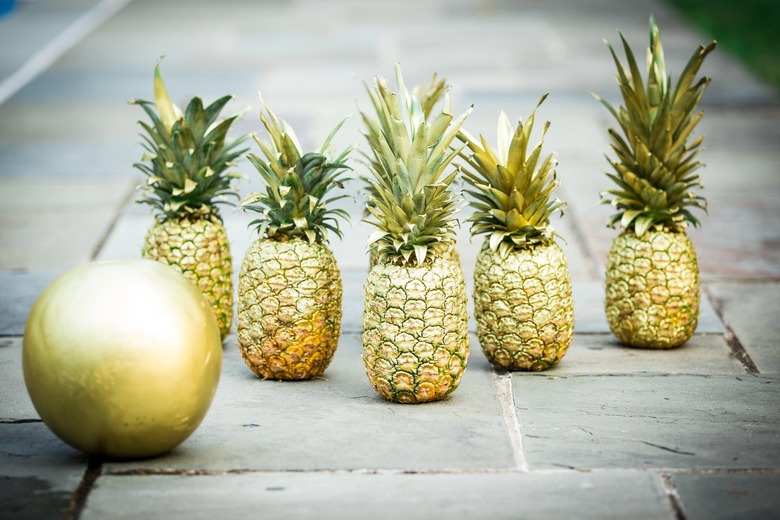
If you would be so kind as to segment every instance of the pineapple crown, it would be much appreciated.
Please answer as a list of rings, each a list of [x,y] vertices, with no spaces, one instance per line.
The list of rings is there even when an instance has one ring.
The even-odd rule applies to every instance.
[[[432,107],[437,103],[429,103],[431,120],[427,121],[420,99],[405,88],[400,67],[397,63],[395,68],[398,93],[391,91],[383,78],[375,78],[372,88],[366,85],[376,117],[361,112],[366,131],[365,136],[371,148],[371,155],[364,154],[372,178],[365,179],[369,186],[366,208],[370,216],[364,220],[377,228],[368,238],[368,250],[375,254],[378,262],[402,265],[420,265],[441,255],[454,241],[455,214],[459,209],[459,200],[451,186],[457,175],[457,169],[447,174],[447,168],[461,149],[450,150],[450,145],[471,109],[456,119],[449,112],[449,103],[445,96],[444,108],[433,117]]]
[[[226,136],[229,128],[240,115],[234,115],[217,123],[220,112],[232,97],[224,96],[205,108],[200,97],[194,97],[183,112],[171,101],[161,75],[158,62],[154,74],[154,103],[143,100],[134,100],[130,102],[140,106],[150,118],[151,124],[139,120],[139,124],[144,130],[142,146],[145,150],[141,161],[133,164],[146,176],[146,183],[137,188],[142,191],[138,202],[151,205],[158,214],[159,219],[217,214],[215,204],[232,204],[228,197],[238,197],[237,191],[231,183],[240,174],[225,171],[236,164],[234,160],[248,150],[236,148],[245,140],[246,136],[228,142]]]
[[[628,68],[622,65],[611,45],[607,43],[618,72],[617,79],[624,104],[616,109],[600,96],[593,94],[609,111],[618,123],[621,131],[610,128],[611,148],[617,156],[617,160],[607,159],[615,172],[606,174],[618,186],[601,194],[603,203],[610,204],[618,210],[607,222],[611,228],[619,223],[625,230],[633,230],[640,238],[649,228],[680,232],[690,223],[697,227],[701,224],[689,209],[696,208],[706,211],[706,200],[692,191],[703,186],[696,171],[703,164],[696,160],[703,140],[703,135],[689,141],[692,133],[704,113],[695,111],[711,79],[704,77],[695,81],[695,77],[705,58],[717,46],[714,41],[706,46],[699,46],[684,68],[676,85],[672,85],[671,77],[667,76],[659,29],[651,15],[649,47],[647,51],[647,79],[644,85],[635,57],[625,39],[620,33]]]
[[[265,191],[249,195],[241,204],[242,209],[260,213],[261,217],[251,222],[249,226],[255,226],[261,237],[278,240],[303,239],[313,243],[322,243],[328,240],[328,230],[342,237],[338,219],[350,220],[348,213],[342,209],[331,209],[328,205],[349,195],[343,194],[325,199],[334,187],[343,188],[344,175],[349,168],[346,163],[347,157],[354,147],[347,148],[333,161],[326,156],[333,138],[346,120],[340,121],[322,145],[319,152],[302,153],[300,144],[293,130],[287,123],[276,116],[261,97],[265,112],[261,111],[260,118],[268,134],[269,140],[265,142],[252,135],[265,157],[249,154],[248,158],[260,174],[266,186]]]
[[[428,82],[414,86],[411,92],[419,100],[424,119],[429,122],[433,109],[437,104],[445,99],[449,87],[444,79],[439,79],[435,72]],[[377,190],[377,185],[373,183],[369,177],[361,176],[361,178],[364,183],[364,188],[367,193],[366,207],[364,211],[364,216],[369,216],[368,206],[372,204],[371,201],[381,196]],[[371,157],[363,153],[364,159],[371,162],[373,170],[379,172],[385,172],[379,160],[375,157]]]
[[[479,142],[462,129],[457,136],[469,149],[461,151],[461,156],[466,162],[467,168],[463,171],[465,179],[472,189],[465,190],[472,198],[470,205],[476,210],[470,218],[472,236],[483,234],[488,235],[490,250],[497,251],[503,259],[514,249],[549,243],[556,234],[550,223],[550,216],[556,211],[562,212],[566,204],[557,198],[551,200],[551,193],[559,184],[555,169],[557,164],[551,152],[540,163],[543,141],[550,123],[546,121],[540,142],[528,153],[529,140],[533,128],[536,110],[546,98],[546,93],[538,103],[524,125],[520,120],[514,132],[507,115],[502,111],[498,117],[497,150],[493,150],[481,134]]]

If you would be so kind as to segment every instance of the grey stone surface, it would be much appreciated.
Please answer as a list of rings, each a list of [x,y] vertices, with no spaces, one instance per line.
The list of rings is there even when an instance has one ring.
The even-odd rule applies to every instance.
[[[0,19],[0,81],[5,79],[20,68],[44,46],[79,18],[85,12],[98,1],[92,0],[59,2],[55,0],[39,0],[34,2],[17,1],[12,10]]]
[[[593,91],[617,102],[614,66],[602,38],[617,44],[620,29],[640,57],[647,42],[647,18],[652,11],[661,26],[667,63],[674,78],[697,45],[708,40],[663,1],[475,0],[288,1],[206,0],[179,2],[132,0],[107,21],[66,48],[53,49],[59,57],[0,108],[0,515],[61,517],[85,470],[86,459],[53,436],[36,418],[21,376],[21,336],[29,307],[54,274],[92,258],[136,258],[151,218],[148,207],[132,204],[132,189],[142,177],[131,165],[140,158],[139,109],[126,103],[131,97],[151,98],[151,71],[162,54],[165,79],[176,102],[235,94],[226,111],[250,110],[233,126],[236,134],[261,130],[257,90],[294,127],[305,147],[314,150],[342,116],[353,113],[333,143],[339,148],[357,142],[366,152],[359,112],[369,107],[363,83],[378,74],[392,79],[393,63],[401,62],[408,85],[427,80],[434,70],[449,80],[453,112],[475,107],[465,127],[493,141],[498,111],[524,119],[544,92],[551,93],[536,118],[551,121],[544,148],[558,157],[559,197],[569,203],[563,218],[555,221],[574,281],[576,332],[573,346],[559,366],[543,374],[493,373],[474,338],[470,363],[460,388],[445,402],[403,407],[383,401],[368,384],[360,357],[363,285],[368,268],[359,181],[346,186],[355,199],[342,201],[352,220],[343,239],[330,241],[344,278],[344,333],[339,351],[324,377],[300,384],[258,381],[240,359],[233,336],[226,342],[224,375],[210,413],[194,435],[169,455],[145,461],[104,463],[82,517],[328,517],[677,518],[670,499],[677,493],[686,518],[753,514],[756,505],[773,507],[778,470],[777,312],[780,253],[778,150],[780,97],[719,48],[701,70],[714,78],[702,102],[707,114],[697,132],[706,135],[701,174],[710,208],[701,228],[689,230],[698,251],[704,294],[698,332],[685,347],[667,352],[617,347],[604,321],[602,281],[607,250],[618,232],[603,225],[612,209],[599,203],[599,193],[607,187],[609,113],[588,94]],[[0,19],[0,81],[94,4],[117,4],[118,0],[19,1],[13,14]],[[226,208],[223,212],[237,269],[254,235],[246,226],[252,216]],[[480,239],[469,240],[468,222],[458,230],[458,247],[469,290]],[[730,351],[718,312],[762,372],[750,376]],[[261,188],[257,173],[245,159],[235,168],[248,177],[238,185],[242,196]],[[366,173],[355,153],[355,176]]]
[[[231,337],[225,346],[222,377],[212,406],[200,427],[188,440],[168,455],[153,460],[106,464],[108,471],[139,469],[274,470],[396,469],[411,470],[430,470],[508,468],[513,466],[513,454],[494,386],[492,372],[486,361],[474,352],[458,389],[443,401],[414,406],[391,403],[379,396],[369,384],[361,358],[360,335],[343,335],[333,361],[322,377],[302,382],[281,382],[257,379],[243,361]]]
[[[60,102],[51,98],[45,102],[39,101],[35,102],[3,104],[0,108],[0,135],[16,140],[43,139],[90,142],[97,148],[103,142],[123,141],[127,143],[134,143],[137,135],[137,127],[135,123],[138,115],[137,108],[124,102],[93,102],[83,99],[72,102]],[[106,128],[108,121],[114,121],[108,132]],[[53,120],[62,124],[52,124]]]
[[[217,476],[105,476],[101,478],[86,504],[82,519],[117,518],[137,518],[160,519],[174,517],[198,518],[239,517],[253,510],[267,519],[312,518],[347,520],[373,518],[378,520],[446,518],[457,519],[489,518],[493,519],[544,518],[553,520],[574,518],[589,519],[673,519],[674,515],[657,477],[652,474],[628,471],[603,472],[559,472],[533,475],[512,473],[409,474],[307,473],[252,473]]]
[[[69,447],[53,435],[42,422],[26,423],[14,423],[0,422],[0,517],[17,519],[62,518],[75,491],[78,487],[87,465],[86,457]]]
[[[18,271],[0,270],[0,336],[23,336],[28,315],[33,305],[41,293],[60,272],[52,270],[38,271]]]
[[[363,269],[358,268],[342,271],[343,294],[342,313],[342,330],[347,333],[356,333],[360,334],[362,331],[362,318],[365,294],[364,287],[368,271],[367,267]]]
[[[132,163],[140,158],[141,150],[124,143],[102,143],[98,145],[90,141],[79,142],[69,141],[54,141],[50,139],[27,139],[14,141],[10,139],[0,140],[0,179],[21,178],[26,180],[41,179],[52,183],[54,179],[86,178],[83,182],[88,185],[90,180],[111,178],[132,179]]]
[[[512,375],[513,391],[523,436],[525,454],[531,469],[560,468],[592,469],[597,468],[776,468],[780,462],[780,438],[777,433],[780,422],[780,412],[776,405],[780,396],[780,379],[767,376],[668,375],[628,376],[557,376],[549,375]]]
[[[43,212],[30,219],[30,215],[19,214],[10,216],[0,215],[0,239],[8,246],[0,251],[0,269],[21,270],[26,268],[36,270],[63,270],[89,261],[108,229],[113,215],[111,210],[97,210],[85,207],[81,213],[59,213]]]
[[[719,306],[726,322],[732,329],[760,372],[776,374],[780,371],[780,349],[778,349],[778,337],[780,337],[780,282],[740,284],[733,283],[713,284],[707,289]]]
[[[730,349],[721,335],[695,335],[682,347],[670,350],[660,349],[640,349],[621,346],[612,335],[592,334],[580,334],[575,332],[574,339],[571,346],[560,363],[546,372],[552,376],[580,374],[643,374],[647,373],[664,374],[729,374],[738,375],[745,374],[745,367],[733,357]]]
[[[679,493],[686,518],[692,520],[705,520],[763,518],[776,518],[780,509],[780,496],[777,491],[780,487],[780,473],[741,472],[739,473],[697,473],[691,474],[681,473],[672,475],[672,481]]]
[[[0,252],[0,269],[62,270],[90,260],[109,230],[115,216],[121,209],[131,186],[127,179],[106,180],[96,178],[64,179],[56,178],[0,178],[0,241],[4,245]]]
[[[0,379],[3,383],[0,387],[0,421],[17,420],[35,420],[39,417],[28,395],[25,384],[22,365],[22,339],[13,337],[0,337]]]

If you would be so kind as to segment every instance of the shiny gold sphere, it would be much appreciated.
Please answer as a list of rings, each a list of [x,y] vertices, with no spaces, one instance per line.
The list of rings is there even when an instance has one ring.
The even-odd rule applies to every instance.
[[[140,259],[90,263],[70,270],[53,281],[35,302],[27,322],[23,345],[23,371],[29,395],[42,420],[61,440],[86,453],[116,458],[143,458],[162,454],[179,445],[198,427],[210,405],[221,373],[222,349],[218,325],[209,304],[195,285],[169,267],[158,262]]]

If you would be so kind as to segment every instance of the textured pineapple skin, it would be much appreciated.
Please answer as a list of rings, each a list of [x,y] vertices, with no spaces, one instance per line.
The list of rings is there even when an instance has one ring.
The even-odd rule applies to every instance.
[[[440,258],[422,267],[410,267],[387,264],[377,264],[371,268],[365,286],[365,302],[363,318],[363,359],[369,381],[378,393],[390,401],[405,403],[420,403],[444,399],[457,388],[467,364],[469,348],[467,298],[465,282],[460,266],[452,261]]]
[[[606,276],[606,314],[611,330],[621,343],[629,346],[651,348],[670,348],[682,345],[693,335],[698,321],[700,297],[698,264],[694,245],[686,234],[661,231],[648,231],[640,240],[632,231],[625,231],[614,240],[608,256]]]
[[[572,288],[568,266],[563,252],[556,243],[522,250],[512,250],[505,260],[489,248],[486,241],[477,257],[474,275],[474,306],[478,338],[484,354],[492,364],[513,371],[540,371],[550,368],[563,358],[573,339],[574,323]]]
[[[340,272],[333,254],[327,246],[298,239],[283,241],[259,239],[251,245],[243,260],[239,277],[237,334],[239,347],[243,358],[252,371],[262,378],[281,380],[304,380],[319,376],[328,367],[337,348],[341,330],[342,308],[342,284]]]
[[[147,233],[142,250],[142,257],[159,261],[175,268],[198,286],[211,305],[216,316],[222,340],[228,335],[232,324],[233,306],[232,259],[228,237],[221,220],[215,215],[196,218],[169,219],[155,222]]]

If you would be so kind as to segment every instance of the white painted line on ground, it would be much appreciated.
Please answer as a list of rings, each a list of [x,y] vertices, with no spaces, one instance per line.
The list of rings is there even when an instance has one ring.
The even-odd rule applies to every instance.
[[[493,378],[501,410],[508,432],[514,456],[516,467],[520,472],[527,473],[530,469],[524,453],[520,421],[516,410],[512,388],[512,378],[511,373],[500,373],[494,369]]]
[[[126,5],[131,0],[102,0],[86,12],[31,57],[17,71],[0,83],[0,106],[35,78],[46,70],[66,52]]]

